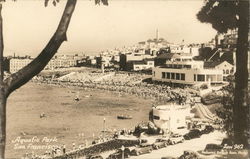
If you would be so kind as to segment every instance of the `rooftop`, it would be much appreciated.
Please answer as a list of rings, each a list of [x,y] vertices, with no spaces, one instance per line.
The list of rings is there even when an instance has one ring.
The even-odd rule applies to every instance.
[[[167,105],[159,105],[155,107],[153,107],[153,109],[162,110],[170,111],[171,110],[180,110],[187,109],[190,107],[187,105],[180,105],[174,104],[171,104]]]

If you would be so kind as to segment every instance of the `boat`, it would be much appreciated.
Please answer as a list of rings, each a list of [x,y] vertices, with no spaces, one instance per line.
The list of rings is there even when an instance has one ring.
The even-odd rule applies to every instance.
[[[132,116],[128,115],[117,115],[117,119],[132,119]]]
[[[77,94],[75,98],[74,99],[75,101],[79,101],[80,100],[79,96],[79,92],[77,92]]]
[[[77,97],[74,98],[75,101],[79,101],[80,99]]]

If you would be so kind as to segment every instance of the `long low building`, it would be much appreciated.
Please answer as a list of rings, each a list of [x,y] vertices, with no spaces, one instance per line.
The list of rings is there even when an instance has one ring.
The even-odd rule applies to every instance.
[[[163,66],[154,67],[152,71],[152,80],[155,81],[183,84],[192,85],[200,84],[205,83],[213,84],[216,83],[222,83],[223,81],[223,71],[218,69],[205,69],[203,68],[204,62],[202,61],[195,61],[190,57],[177,57],[179,58],[172,59],[166,62],[167,63]]]
[[[156,67],[154,68],[153,69],[153,75],[152,79],[153,81],[157,81],[173,83],[185,84],[192,85],[206,83],[222,83],[223,81],[223,74],[222,70],[208,69],[170,69],[163,67]]]
[[[9,67],[10,67],[9,69],[10,73],[14,73],[21,69],[30,63],[32,60],[30,57],[24,57],[22,58],[14,58],[10,59],[10,63]]]
[[[59,58],[52,58],[44,69],[51,70],[56,68],[60,68],[64,67],[64,68],[76,66],[77,64],[77,60],[81,57],[74,58],[76,59],[65,57],[66,58],[62,58],[62,56],[59,56]],[[9,60],[9,69],[10,73],[14,73],[21,69],[30,63],[33,59],[33,58],[26,56],[28,57],[14,57]]]

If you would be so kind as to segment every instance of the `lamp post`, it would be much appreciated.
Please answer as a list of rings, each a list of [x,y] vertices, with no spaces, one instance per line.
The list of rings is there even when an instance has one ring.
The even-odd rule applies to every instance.
[[[104,117],[103,122],[103,138],[105,138],[105,131],[106,127],[105,129],[105,123],[106,119]]]
[[[121,150],[122,152],[122,159],[124,159],[124,152],[125,148],[122,144]]]

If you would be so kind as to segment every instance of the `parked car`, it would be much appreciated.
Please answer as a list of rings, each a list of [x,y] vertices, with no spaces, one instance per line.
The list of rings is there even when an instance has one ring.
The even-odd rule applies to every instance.
[[[182,155],[177,159],[200,159],[199,155],[195,152],[195,151],[185,150],[183,154],[184,155]]]
[[[153,144],[151,144],[147,142],[140,142],[142,143],[138,146],[141,147],[152,147]]]
[[[173,144],[182,143],[184,141],[184,137],[182,135],[178,134],[174,134],[172,135],[171,135],[169,139],[169,142],[172,146]]]
[[[122,154],[123,156],[122,152],[123,153],[121,149],[119,149],[114,153],[109,155],[106,159],[122,159]],[[129,158],[130,157],[130,153],[131,153],[129,148],[125,148],[124,151],[124,158]]]
[[[223,146],[219,144],[207,144],[204,150],[206,152],[217,152],[222,150],[223,148]]]
[[[177,159],[177,158],[170,156],[163,156],[165,157],[161,157],[161,159]]]
[[[142,144],[136,147],[136,148],[131,151],[131,155],[136,155],[137,156],[148,153],[151,153],[153,149],[152,144]]]
[[[103,159],[103,157],[99,155],[90,155],[85,158],[87,159]]]
[[[213,132],[214,130],[213,126],[209,125],[207,125],[206,124],[205,129],[204,129],[200,132],[203,134],[207,134]]]
[[[167,139],[156,139],[155,144],[154,142],[152,146],[154,150],[155,149],[159,149],[162,148],[167,147],[167,146],[169,142]]]
[[[228,146],[233,146],[234,144],[233,145],[233,140],[228,138],[224,138],[222,141],[221,145],[223,146],[227,145]]]
[[[190,130],[190,132],[189,132],[183,136],[185,140],[189,140],[195,138],[199,138],[201,135],[201,131],[197,129],[192,129],[194,130]]]

